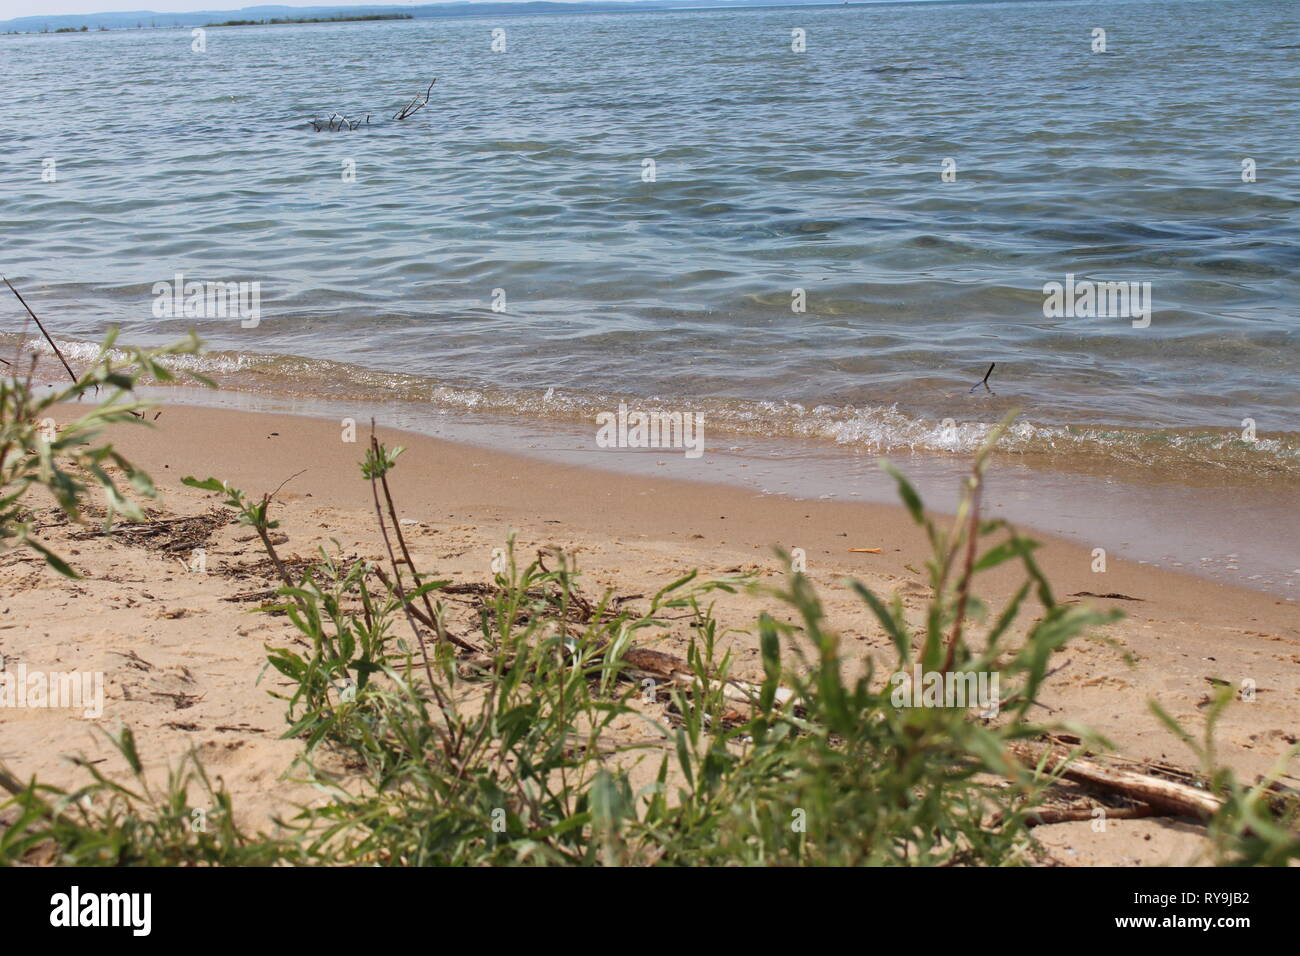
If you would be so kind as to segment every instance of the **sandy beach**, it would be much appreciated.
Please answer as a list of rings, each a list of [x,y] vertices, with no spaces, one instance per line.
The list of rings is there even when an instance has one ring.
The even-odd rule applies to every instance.
[[[338,421],[165,405],[151,428],[120,428],[110,437],[127,457],[152,475],[161,494],[150,506],[158,527],[106,536],[44,515],[42,534],[83,576],[73,583],[56,575],[31,553],[9,552],[0,561],[0,655],[33,669],[103,671],[106,702],[98,720],[53,709],[5,710],[2,757],[13,773],[66,787],[81,780],[64,755],[82,753],[112,774],[122,763],[98,730],[131,725],[147,764],[160,772],[192,746],[232,792],[242,821],[257,830],[322,795],[288,774],[300,744],[284,739],[284,706],[267,694],[283,680],[266,666],[265,649],[296,638],[285,619],[249,612],[276,585],[253,532],[222,515],[215,495],[182,486],[182,477],[220,477],[254,495],[274,491],[282,556],[310,558],[320,548],[378,560],[381,549],[368,488],[357,467],[368,435],[360,425],[356,443],[344,441]],[[800,548],[849,658],[891,661],[890,642],[844,582],[851,576],[915,609],[924,599],[924,539],[903,508],[787,498],[719,485],[638,477],[562,465],[380,428],[382,442],[407,447],[392,481],[405,531],[421,567],[460,582],[490,582],[493,551],[515,532],[520,555],[555,546],[576,556],[586,594],[646,595],[695,567],[706,577],[748,573],[773,584],[785,573],[773,547]],[[1147,701],[1155,700],[1197,734],[1215,681],[1253,682],[1255,697],[1230,708],[1219,729],[1217,758],[1248,779],[1266,772],[1296,740],[1295,703],[1300,687],[1300,618],[1293,604],[1271,595],[1112,559],[1103,575],[1093,572],[1090,551],[1064,540],[1035,534],[1044,544],[1038,555],[1059,599],[1122,608],[1127,617],[1104,632],[1115,644],[1078,640],[1059,653],[1038,719],[1083,723],[1103,733],[1124,755],[1194,768],[1194,757],[1151,715]],[[1126,865],[1200,861],[1204,831],[1187,820],[1116,820],[1101,834],[1082,821],[1036,828],[1050,863]],[[762,677],[754,621],[761,609],[788,618],[788,611],[763,594],[721,595],[717,608],[742,679]],[[1004,600],[1020,578],[996,572],[985,577],[984,597]],[[690,640],[684,629],[665,628],[657,648],[681,655]]]

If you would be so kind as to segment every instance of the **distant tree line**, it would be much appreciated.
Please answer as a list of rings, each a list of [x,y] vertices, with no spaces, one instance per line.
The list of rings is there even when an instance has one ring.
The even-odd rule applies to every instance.
[[[412,15],[401,13],[327,17],[315,18],[274,18],[259,20],[244,19],[205,24],[208,27],[217,27],[275,24],[312,23],[345,22],[393,20],[413,19]]]

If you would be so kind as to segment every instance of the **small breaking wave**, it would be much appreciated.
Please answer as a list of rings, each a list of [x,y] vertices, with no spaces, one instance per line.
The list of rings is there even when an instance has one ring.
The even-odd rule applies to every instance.
[[[450,381],[301,356],[213,351],[167,358],[167,364],[179,372],[192,372],[214,379],[222,389],[304,399],[417,406],[442,414],[458,411],[517,420],[574,424],[594,421],[597,414],[615,409],[621,401],[644,411],[689,412],[703,416],[710,433],[770,439],[786,438],[878,454],[928,453],[967,456],[984,444],[998,422],[938,420],[908,413],[896,403],[876,405],[811,404],[784,400],[758,400],[623,394],[567,388],[511,388]],[[1056,467],[1136,468],[1172,476],[1193,477],[1197,472],[1270,481],[1300,482],[1300,435],[1293,433],[1252,434],[1224,429],[1149,429],[1103,424],[1051,424],[1020,419],[1010,424],[998,444],[1000,453],[1051,461]],[[95,359],[100,349],[93,343],[59,339],[59,346],[74,367]],[[23,347],[42,356],[53,354],[45,341],[30,337]]]

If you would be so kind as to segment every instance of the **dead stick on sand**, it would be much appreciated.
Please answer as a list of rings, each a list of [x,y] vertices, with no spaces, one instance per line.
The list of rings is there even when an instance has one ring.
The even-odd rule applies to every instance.
[[[35,797],[28,788],[0,766],[0,787],[7,791],[15,797],[19,797],[25,793],[29,794],[44,816],[56,823],[67,826],[71,825],[64,816],[54,809],[45,801]]]
[[[15,778],[4,770],[0,770],[0,786],[15,796],[20,795],[26,788]]]
[[[437,634],[439,629],[436,618],[425,614],[408,601],[406,610],[421,623]],[[463,649],[475,653],[480,653],[478,648],[444,629],[446,638]],[[376,566],[374,570],[381,583],[386,587],[392,588],[396,594],[396,587],[385,573],[381,567]]]
[[[1106,820],[1127,819],[1138,819],[1167,814],[1148,804],[1140,804],[1132,807],[1041,807],[1025,812],[1024,819],[1026,827],[1031,827],[1069,822],[1084,822],[1094,820],[1096,809],[1103,809]],[[991,820],[991,826],[998,826],[1004,819],[1004,815],[999,811]]]
[[[1067,822],[1090,821],[1095,818],[1095,808],[1073,808],[1045,807],[1027,813],[1025,820],[1027,827]],[[1149,805],[1144,804],[1132,807],[1101,807],[1107,820],[1124,819],[1138,819],[1160,815],[1160,811]]]
[[[1182,815],[1206,819],[1218,812],[1223,805],[1221,799],[1206,791],[1189,785],[1137,772],[1106,766],[1091,760],[1077,759],[1066,764],[1069,753],[1050,744],[1026,742],[1013,744],[1009,747],[1011,753],[1029,766],[1036,766],[1045,758],[1045,772],[1054,773],[1065,764],[1061,777],[1148,804],[1158,809]]]
[[[21,295],[6,278],[0,277],[17,298],[37,325],[68,373],[72,381],[76,384],[77,378],[71,369],[63,354],[44,327],[40,320]]]
[[[981,385],[983,385],[988,389],[987,382],[997,363],[991,363],[990,366],[981,382],[974,386],[969,390],[973,391]]]

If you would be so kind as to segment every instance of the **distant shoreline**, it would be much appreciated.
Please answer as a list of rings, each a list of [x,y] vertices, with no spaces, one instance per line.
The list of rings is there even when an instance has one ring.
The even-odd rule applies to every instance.
[[[410,20],[415,18],[409,14],[395,14],[386,14],[346,16],[303,18],[272,18],[260,20],[235,20],[207,23],[203,27],[230,27],[295,24],[326,23],[360,22],[377,21]]]

